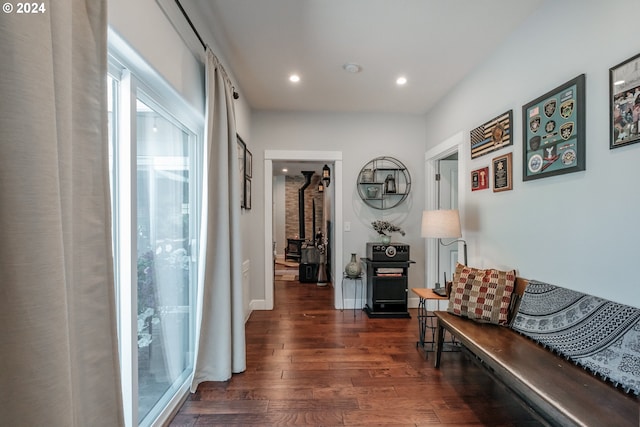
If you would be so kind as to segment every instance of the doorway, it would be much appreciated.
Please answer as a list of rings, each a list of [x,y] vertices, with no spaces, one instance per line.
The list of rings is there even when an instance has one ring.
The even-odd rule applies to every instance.
[[[425,210],[448,209],[460,209],[461,219],[463,215],[463,204],[459,194],[463,193],[465,186],[464,174],[462,173],[466,168],[464,157],[460,155],[464,141],[464,134],[459,132],[425,153],[426,182],[425,187]],[[436,282],[443,280],[443,271],[449,272],[446,279],[450,280],[452,271],[451,264],[455,265],[459,251],[457,245],[445,247],[448,251],[442,251],[437,239],[425,239],[425,273],[426,287],[433,288]],[[439,174],[440,180],[435,177]],[[438,269],[441,273],[438,278]]]
[[[438,196],[438,209],[449,210],[458,210],[458,152],[457,152],[437,161],[439,178],[436,183]],[[436,255],[439,267],[437,280],[443,287],[447,281],[452,279],[458,257],[458,249],[457,245],[438,245],[438,249]]]
[[[274,303],[274,267],[273,258],[274,224],[273,205],[274,196],[273,179],[273,166],[275,162],[322,162],[331,166],[330,200],[332,225],[328,238],[331,242],[331,276],[334,282],[334,307],[338,308],[341,303],[337,297],[340,293],[339,284],[335,283],[335,277],[339,277],[336,270],[336,260],[342,259],[342,192],[342,153],[334,151],[293,151],[265,150],[264,170],[264,192],[265,234],[264,238],[265,258],[265,278],[264,303],[261,309],[272,310]]]

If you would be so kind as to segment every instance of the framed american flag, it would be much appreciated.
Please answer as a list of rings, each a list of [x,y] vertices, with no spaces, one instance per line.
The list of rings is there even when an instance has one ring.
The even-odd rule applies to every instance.
[[[473,159],[513,144],[512,120],[513,110],[509,110],[478,127],[474,129],[470,132],[471,153],[471,158]]]

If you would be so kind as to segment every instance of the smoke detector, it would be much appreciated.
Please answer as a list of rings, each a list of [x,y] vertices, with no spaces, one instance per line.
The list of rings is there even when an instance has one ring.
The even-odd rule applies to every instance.
[[[351,73],[357,73],[361,72],[362,68],[359,64],[353,63],[346,63],[343,65],[343,69],[348,72]]]

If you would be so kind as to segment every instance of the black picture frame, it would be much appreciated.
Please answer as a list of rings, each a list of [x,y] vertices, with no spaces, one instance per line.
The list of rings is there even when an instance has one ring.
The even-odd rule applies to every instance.
[[[247,149],[246,148],[245,161],[245,176],[251,178],[252,178],[252,153]]]
[[[497,116],[480,126],[470,131],[470,146],[471,159],[477,158],[513,144],[513,109]]]
[[[522,107],[523,133],[523,181],[527,181],[585,170],[586,166],[585,133],[585,74],[581,74],[541,96],[528,103]]]
[[[610,99],[609,111],[610,113],[610,149],[617,148],[640,142],[640,53],[626,60],[615,66],[610,68],[609,73]]]
[[[251,181],[252,180],[245,176],[244,181],[244,205],[243,207],[248,210],[252,209],[251,208],[251,204],[252,199],[251,195],[252,191],[251,185]]]
[[[237,151],[239,172],[238,177],[239,181],[240,197],[240,207],[244,208],[246,204],[245,199],[245,185],[244,181],[245,177],[246,157],[246,145],[239,135],[237,135]]]

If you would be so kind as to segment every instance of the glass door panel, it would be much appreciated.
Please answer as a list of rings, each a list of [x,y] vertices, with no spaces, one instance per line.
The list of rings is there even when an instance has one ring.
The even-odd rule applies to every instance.
[[[152,108],[149,104],[137,99],[137,140],[136,145],[137,157],[137,316],[138,352],[138,419],[153,418],[184,382],[191,372],[193,341],[194,294],[196,287],[196,236],[195,181],[195,138],[185,129]]]

